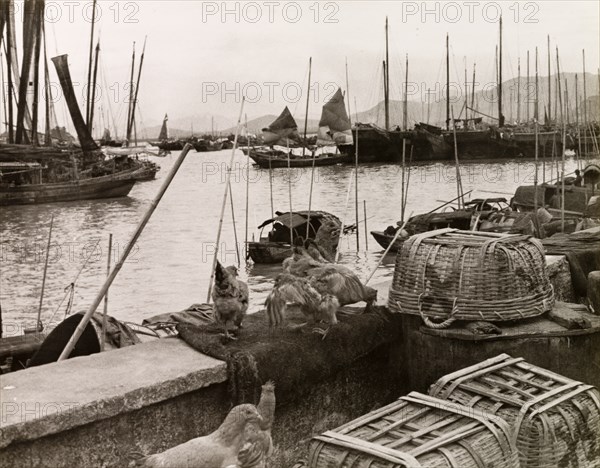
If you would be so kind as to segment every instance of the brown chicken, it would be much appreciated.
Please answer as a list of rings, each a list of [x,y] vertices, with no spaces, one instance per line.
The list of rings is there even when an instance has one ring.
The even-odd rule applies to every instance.
[[[212,297],[214,304],[214,316],[216,321],[224,326],[224,334],[227,339],[236,339],[229,332],[227,327],[228,322],[232,322],[238,329],[242,327],[242,323],[247,311],[249,303],[249,293],[248,286],[243,282],[237,279],[238,274],[236,266],[229,266],[225,268],[217,261],[215,272],[215,285],[212,292]]]
[[[233,408],[216,431],[207,436],[196,438],[158,454],[152,455],[136,461],[134,466],[140,466],[148,468],[225,468],[237,464],[238,456],[243,446],[245,430],[248,424],[262,424],[262,420],[255,405],[243,404]]]
[[[289,304],[300,309],[309,322],[293,328],[301,328],[314,325],[318,322],[322,321],[327,323],[331,326],[337,324],[336,312],[339,307],[339,302],[333,294],[321,294],[313,285],[310,279],[283,273],[276,278],[274,287],[266,300],[266,309],[270,326],[275,327],[283,323],[285,312]],[[325,337],[328,329],[313,328],[313,331],[321,334]]]

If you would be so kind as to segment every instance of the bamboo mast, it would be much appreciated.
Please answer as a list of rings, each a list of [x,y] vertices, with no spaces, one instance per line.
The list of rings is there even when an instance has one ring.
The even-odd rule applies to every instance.
[[[33,94],[32,112],[31,133],[31,141],[34,146],[39,146],[38,130],[39,110],[39,70],[41,50],[41,26],[43,19],[43,11],[40,10],[40,5],[36,4],[34,12],[34,22],[35,38],[34,59]]]
[[[53,227],[54,215],[52,215],[51,218],[47,244],[46,254],[44,267],[43,274],[41,290],[39,303],[36,324],[36,334],[39,335],[40,331],[41,315],[44,295],[46,282],[50,251]]]
[[[462,186],[462,182],[460,172],[460,167],[459,163],[457,143],[456,134],[456,126],[454,122],[454,114],[452,109],[453,130],[454,142],[454,149],[455,161],[457,190],[458,200],[458,204],[459,208],[464,208],[464,195]]]
[[[558,47],[556,47],[556,55],[558,87],[558,92],[560,111],[560,115],[563,128],[562,141],[561,168],[561,232],[564,233],[565,219],[565,165],[566,137],[566,124],[563,113],[563,107],[561,87],[559,54]]]
[[[503,72],[503,59],[502,61],[503,55],[502,26],[502,16],[500,16],[499,23],[499,45],[498,68],[498,111],[499,127],[504,127],[504,117],[502,113],[502,103],[503,91],[502,86]],[[511,104],[511,110],[512,108],[512,102]]]
[[[50,116],[51,102],[50,81],[48,65],[47,54],[46,38],[45,29],[44,23],[42,21],[42,29],[44,48],[44,72],[45,94],[45,140],[44,144],[48,146],[52,145]]]
[[[126,246],[122,256],[116,264],[84,316],[79,323],[75,331],[58,359],[58,362],[68,358],[89,322],[92,316],[119,272],[156,208],[191,148],[190,144],[186,144],[170,171],[159,190]]]
[[[140,60],[139,69],[133,97],[133,105],[131,111],[131,115],[129,124],[130,128],[128,129],[128,133],[131,133],[131,127],[135,128],[135,113],[136,109],[141,77],[142,69],[144,61],[145,51],[147,39],[146,36],[144,43]],[[136,134],[136,145],[137,143],[137,132]]]
[[[9,16],[6,20],[6,49],[7,71],[8,99],[8,143],[14,143],[15,139],[14,130],[13,97],[14,89],[12,76],[13,68],[13,62],[12,51],[13,49],[12,38],[14,31],[12,31],[12,24],[10,12],[8,10]]]
[[[5,88],[5,80],[4,71],[3,54],[0,48],[0,75],[2,90],[6,89]],[[4,96],[4,93],[2,93],[2,103],[4,119],[5,127],[8,132],[8,113],[7,102]]]
[[[97,75],[98,69],[98,62],[100,50],[100,44],[98,40],[98,42],[95,51],[94,68],[93,72],[92,85],[92,90],[90,106],[88,120],[88,127],[90,134],[92,134],[95,102],[96,94]]]
[[[450,73],[449,50],[449,36],[447,32],[446,39],[446,129],[449,130],[450,128]]]
[[[409,65],[408,60],[408,54],[406,54],[405,77],[404,95],[403,112],[403,127],[404,131],[408,131],[408,106],[407,102],[408,88],[408,69]]]
[[[308,79],[307,96],[305,112],[304,127],[304,132],[303,136],[304,140],[302,155],[304,158],[305,154],[307,134],[307,130],[308,114],[309,109],[310,91],[311,77],[312,61],[312,57],[309,57],[309,64]]]
[[[530,73],[530,52],[531,51],[527,50],[527,64],[526,71],[527,75],[526,82],[526,122],[530,122],[530,101],[529,97]]]
[[[472,81],[471,100],[471,110],[473,110],[474,112],[475,106],[475,86],[476,68],[476,64],[474,61],[473,68],[473,77]]]
[[[552,101],[551,86],[551,69],[550,46],[550,38],[548,34],[547,39],[547,60],[548,82],[548,102],[547,109],[548,109],[546,125],[550,124],[552,114],[551,112],[552,108],[551,99]]]
[[[539,91],[538,86],[539,82],[538,77],[538,49],[536,46],[535,53],[535,94],[534,111],[535,133],[535,163],[534,186],[534,211],[537,215],[538,191],[538,169],[539,147],[539,114],[538,110],[539,106]],[[545,162],[543,167],[544,175],[544,181],[545,179]]]
[[[97,0],[93,0],[93,7],[91,29],[89,51],[88,69],[87,86],[86,109],[86,124],[91,134],[90,117],[90,97],[92,77],[92,72],[93,50],[95,21],[96,7]]]
[[[389,130],[389,49],[388,26],[388,18],[386,15],[385,28],[385,57],[384,78],[385,94],[384,92],[385,102],[385,126],[386,130]]]
[[[312,155],[311,174],[311,179],[309,193],[308,214],[307,218],[306,231],[306,238],[309,238],[310,223],[312,204],[312,195],[314,182],[314,178],[316,155],[316,151],[314,151]],[[312,57],[309,58],[308,82],[307,84],[307,97],[305,113],[306,112],[305,118],[304,133],[303,158],[305,154],[306,141],[307,133],[307,123],[309,106],[310,94],[311,79],[312,61]]]
[[[588,124],[587,101],[587,95],[586,80],[585,57],[585,51],[583,48],[582,52],[583,64],[583,98],[584,130],[584,153],[586,156],[588,151],[587,146],[587,136]]]
[[[517,122],[520,122],[521,118],[520,119],[521,111],[521,67],[520,56],[518,59],[518,71],[517,92]],[[511,110],[512,108],[512,103],[511,105]]]
[[[130,87],[129,92],[128,113],[127,115],[126,136],[127,144],[128,146],[131,139],[131,124],[130,126],[131,118],[134,91],[133,87],[133,83],[135,66],[135,40],[133,43],[132,61],[130,79],[129,83]]]
[[[579,170],[581,167],[580,162],[582,146],[581,148],[581,132],[579,114],[579,106],[578,83],[578,76],[576,73],[575,78],[575,113],[576,121],[577,135],[578,143],[577,166]]]
[[[245,96],[242,96],[242,100],[239,115],[237,120],[235,137],[229,164],[226,168],[227,172],[226,179],[218,226],[217,236],[215,244],[215,252],[211,269],[211,273],[210,277],[206,303],[210,303],[215,270],[217,262],[223,221],[226,206],[231,174],[231,168],[233,165],[240,129],[239,129],[242,117],[245,100]],[[189,148],[189,144],[185,146]]]

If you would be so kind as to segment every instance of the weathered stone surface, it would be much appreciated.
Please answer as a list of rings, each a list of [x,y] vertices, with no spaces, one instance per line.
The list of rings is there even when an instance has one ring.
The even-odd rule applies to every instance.
[[[554,308],[550,312],[548,316],[551,320],[557,323],[568,330],[581,329],[587,329],[592,327],[592,322],[584,315],[587,315],[587,308],[582,305],[569,304],[557,302]]]
[[[594,271],[589,273],[588,278],[587,287],[588,299],[589,303],[593,310],[594,314],[600,315],[600,271]]]
[[[157,403],[216,383],[224,382],[227,378],[225,363],[196,352],[181,340],[174,338],[168,338],[121,349],[32,368],[2,376],[0,388],[0,399],[2,407],[2,417],[0,423],[0,449],[14,442],[34,439],[64,431]]]

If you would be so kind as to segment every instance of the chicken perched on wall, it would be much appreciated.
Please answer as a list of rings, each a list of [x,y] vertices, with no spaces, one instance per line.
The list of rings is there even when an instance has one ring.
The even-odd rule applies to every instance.
[[[339,307],[339,302],[333,294],[321,294],[311,283],[310,279],[296,276],[284,272],[276,278],[274,287],[266,300],[266,310],[271,328],[283,324],[285,312],[289,304],[294,307],[298,307],[307,319],[307,323],[291,328],[302,328],[315,325],[319,322],[326,322],[331,326],[337,324],[336,312]],[[314,328],[314,332],[321,333],[325,337],[328,329],[324,331],[318,328]]]
[[[133,466],[140,466],[148,468],[223,468],[236,465],[239,454],[244,444],[244,436],[246,427],[250,424],[262,424],[262,420],[255,405],[244,404],[235,407],[231,410],[219,428],[214,432],[207,436],[196,438],[158,454],[152,455],[135,461]]]
[[[238,329],[242,327],[242,323],[247,311],[249,303],[249,292],[247,284],[237,279],[238,274],[236,266],[229,266],[225,268],[217,261],[215,272],[215,285],[212,292],[212,297],[214,305],[214,316],[216,321],[224,326],[224,334],[227,339],[235,339],[229,332],[227,326],[228,322],[232,321]]]

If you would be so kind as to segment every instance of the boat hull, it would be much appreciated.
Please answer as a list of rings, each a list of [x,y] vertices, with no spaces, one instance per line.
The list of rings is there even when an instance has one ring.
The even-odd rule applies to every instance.
[[[121,179],[112,175],[65,183],[58,183],[16,186],[0,185],[0,206],[18,205],[63,202],[94,199],[113,198],[127,196],[135,183],[136,178]]]
[[[249,157],[258,165],[263,168],[284,168],[288,167],[288,159],[284,156],[274,156],[268,152],[256,151],[249,150]],[[338,155],[317,156],[314,160],[314,166],[327,166],[351,162],[351,158],[344,154],[336,154]],[[289,167],[312,167],[313,163],[313,159],[310,155],[305,157],[291,157],[289,161]]]
[[[248,242],[248,254],[255,264],[276,264],[281,262],[292,255],[291,247],[289,243],[271,242]]]
[[[392,242],[395,236],[386,234],[386,233],[379,231],[371,231],[371,234],[376,241],[382,248],[387,249]],[[401,248],[404,239],[398,238],[389,249],[389,252],[398,252]]]

